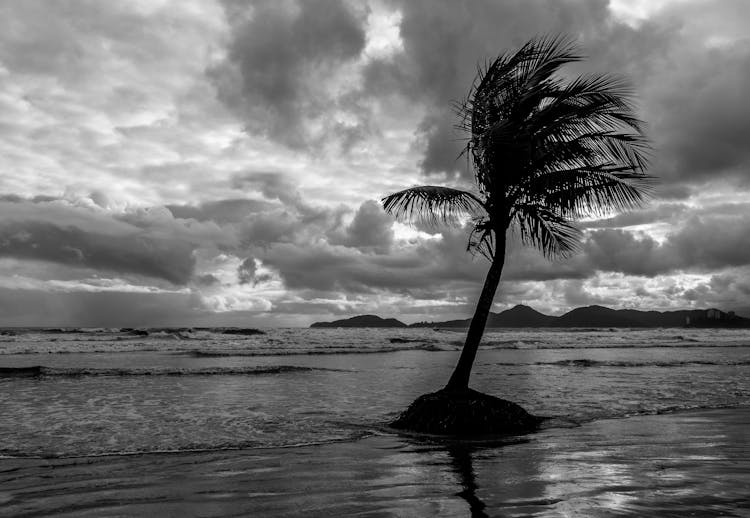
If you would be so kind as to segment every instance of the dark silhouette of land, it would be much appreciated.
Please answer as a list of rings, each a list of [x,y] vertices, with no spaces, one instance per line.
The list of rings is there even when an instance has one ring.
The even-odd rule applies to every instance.
[[[399,328],[408,327],[407,325],[393,318],[384,319],[374,315],[362,315],[346,319],[338,320],[331,322],[315,322],[309,327],[314,328],[361,327],[384,328]]]
[[[488,328],[537,328],[550,327],[573,328],[612,328],[616,327],[637,328],[678,327],[746,328],[750,327],[750,319],[716,309],[679,310],[662,312],[628,309],[616,310],[596,305],[576,308],[560,316],[550,316],[524,305],[517,305],[513,308],[497,313],[490,313],[487,322]],[[445,328],[468,328],[472,319],[431,322],[420,322],[409,325],[393,318],[384,319],[373,315],[364,315],[331,322],[316,322],[310,327],[325,327],[329,328],[344,327],[391,327],[395,328],[414,327]]]

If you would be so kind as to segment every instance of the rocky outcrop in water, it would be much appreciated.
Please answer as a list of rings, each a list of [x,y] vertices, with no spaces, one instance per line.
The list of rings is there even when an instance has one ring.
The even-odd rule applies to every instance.
[[[521,434],[536,430],[543,419],[532,415],[515,403],[469,389],[461,392],[452,392],[444,390],[420,396],[394,421],[390,424],[393,428],[428,434],[460,436],[475,436]]]

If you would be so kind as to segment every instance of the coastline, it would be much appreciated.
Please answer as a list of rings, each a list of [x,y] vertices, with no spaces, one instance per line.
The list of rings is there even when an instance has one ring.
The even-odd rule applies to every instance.
[[[379,434],[358,440],[296,447],[55,459],[0,458],[0,516],[105,516],[172,515],[343,516],[357,514],[384,516],[490,516],[617,516],[675,515],[692,512],[704,516],[739,516],[750,513],[750,498],[746,492],[750,479],[750,407],[745,407],[597,420],[572,428],[548,428],[505,446],[464,443],[427,442],[399,435]]]

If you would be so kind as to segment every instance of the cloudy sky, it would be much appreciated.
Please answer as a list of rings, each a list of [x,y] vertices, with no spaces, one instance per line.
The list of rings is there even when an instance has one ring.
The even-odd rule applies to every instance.
[[[478,64],[539,34],[564,32],[578,39],[589,59],[572,72],[613,72],[625,76],[635,88],[655,151],[650,172],[661,180],[652,203],[643,210],[605,220],[581,222],[586,237],[580,254],[566,261],[548,262],[535,251],[512,245],[494,310],[524,303],[553,315],[586,304],[665,310],[712,306],[750,316],[750,8],[748,0],[257,0],[122,0],[1,0],[0,15],[0,325],[83,325],[94,326],[203,325],[293,326],[368,312],[413,321],[469,317],[488,265],[465,252],[466,230],[404,227],[383,212],[377,200],[390,192],[419,184],[467,185],[473,175],[457,157],[461,135],[454,132],[450,103],[465,96]]]

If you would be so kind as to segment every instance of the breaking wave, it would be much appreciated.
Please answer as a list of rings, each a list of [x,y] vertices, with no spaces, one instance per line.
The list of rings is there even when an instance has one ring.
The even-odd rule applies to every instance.
[[[210,376],[233,375],[266,375],[313,371],[340,371],[340,369],[284,365],[252,367],[222,367],[196,368],[190,369],[182,368],[61,368],[37,365],[25,367],[0,367],[0,379],[6,378],[41,377],[96,377],[103,376],[118,377],[141,376]]]
[[[506,366],[517,366],[521,365],[542,366],[573,367],[585,368],[596,367],[620,367],[624,368],[635,367],[675,367],[699,365],[734,366],[745,366],[750,365],[750,360],[728,361],[695,360],[683,361],[649,361],[645,362],[631,361],[603,361],[588,359],[567,359],[551,362],[541,362],[521,363],[503,362],[494,363],[491,365]]]
[[[455,351],[456,347],[427,343],[423,343],[419,345],[412,345],[399,347],[395,346],[376,347],[359,349],[338,347],[318,347],[311,349],[259,349],[250,351],[246,350],[232,351],[217,351],[195,350],[185,353],[191,356],[203,358],[222,357],[249,357],[272,356],[320,355],[353,354],[369,354],[388,353],[406,351]]]

